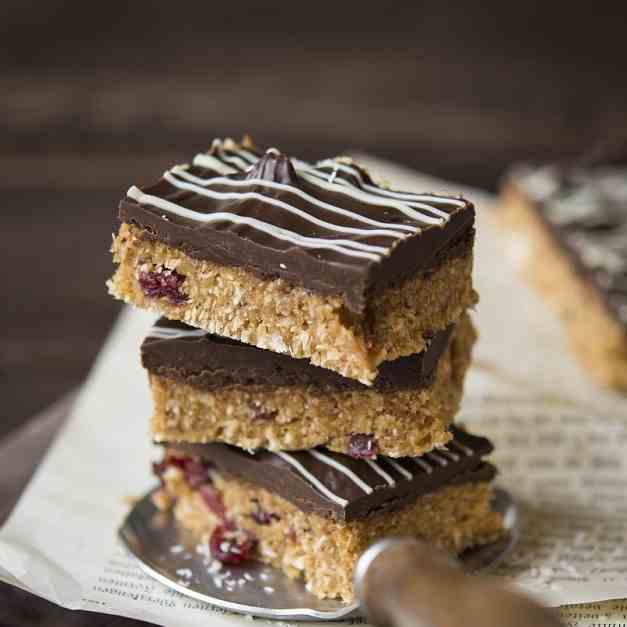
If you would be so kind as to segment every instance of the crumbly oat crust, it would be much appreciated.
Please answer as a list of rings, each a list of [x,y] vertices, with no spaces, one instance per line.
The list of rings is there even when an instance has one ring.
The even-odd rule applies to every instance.
[[[457,554],[469,547],[494,541],[504,533],[501,515],[491,510],[490,503],[493,493],[490,483],[469,483],[445,487],[395,512],[347,523],[340,523],[311,514],[305,514],[287,501],[262,489],[243,482],[225,478],[215,471],[212,475],[213,484],[222,498],[228,516],[238,528],[250,531],[258,540],[255,558],[282,569],[291,578],[304,577],[308,589],[319,598],[339,598],[348,602],[353,601],[352,576],[355,564],[362,552],[377,539],[392,535],[406,535],[419,537],[446,551]],[[178,469],[169,469],[165,476],[165,492],[174,499],[174,514],[181,525],[195,534],[201,542],[206,542],[220,521],[208,508],[199,493],[191,490]],[[268,524],[259,524],[253,516],[261,510],[272,515]]]
[[[428,275],[415,277],[399,287],[389,288],[372,300],[364,316],[358,316],[346,309],[340,296],[321,296],[280,279],[265,280],[241,268],[220,266],[212,262],[193,259],[178,250],[149,238],[146,232],[130,224],[123,224],[112,246],[114,261],[120,265],[108,285],[111,295],[139,307],[154,310],[171,319],[178,320],[213,333],[300,358],[308,358],[313,363],[370,385],[376,377],[379,362],[423,351],[425,347],[425,333],[444,329],[478,301],[472,286],[472,254],[450,260]],[[164,298],[147,298],[138,283],[138,275],[141,270],[153,271],[165,267],[186,277],[181,289],[187,300],[177,305]]]
[[[627,392],[627,332],[610,314],[594,288],[586,283],[566,255],[556,244],[545,226],[514,185],[510,184],[503,190],[501,201],[504,222],[508,228],[523,236],[527,247],[523,270],[525,277],[555,309],[562,320],[575,354],[587,371],[601,383],[623,392]]]
[[[211,391],[201,390],[164,376],[150,375],[154,406],[152,430],[154,440],[168,442],[202,442],[221,441],[244,448],[264,448],[272,450],[294,450],[311,448],[321,445],[342,453],[349,453],[351,434],[372,434],[380,453],[391,457],[418,456],[448,442],[451,437],[448,426],[459,409],[465,373],[470,363],[471,351],[476,335],[468,316],[464,315],[457,324],[447,349],[440,359],[432,386],[419,390],[381,391],[371,390],[331,391],[313,386],[234,386]]]

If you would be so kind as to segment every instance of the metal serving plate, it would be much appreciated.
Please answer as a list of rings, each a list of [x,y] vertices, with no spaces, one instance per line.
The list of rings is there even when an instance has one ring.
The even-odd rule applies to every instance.
[[[320,600],[307,591],[302,581],[290,579],[277,569],[252,561],[239,566],[223,566],[218,572],[212,566],[213,561],[206,551],[198,549],[196,540],[176,525],[173,514],[157,511],[151,500],[152,493],[147,493],[131,510],[118,533],[125,546],[138,560],[143,570],[158,581],[181,594],[226,610],[267,618],[309,621],[349,619],[360,615],[358,604],[347,604],[337,600]],[[503,514],[509,534],[501,540],[492,544],[468,550],[459,557],[464,570],[472,572],[494,566],[509,552],[517,539],[518,529],[518,515],[516,506],[508,492],[497,488],[493,508]]]

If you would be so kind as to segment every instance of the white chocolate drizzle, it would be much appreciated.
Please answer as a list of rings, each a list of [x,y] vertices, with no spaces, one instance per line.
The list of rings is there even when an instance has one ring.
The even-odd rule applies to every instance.
[[[412,458],[412,461],[423,470],[427,474],[432,474],[433,470],[433,468],[426,462],[421,458]]]
[[[427,202],[435,200],[442,203],[462,207],[466,204],[464,200],[443,196],[411,193],[409,192],[401,192],[390,190],[365,183],[358,169],[351,167],[333,159],[327,159],[316,163],[317,168],[332,167],[334,171],[341,170],[356,178],[356,179],[363,188],[378,194],[401,200],[407,200],[417,202]],[[448,214],[428,205],[424,205],[428,210],[433,212],[442,217],[447,218]],[[349,183],[343,180],[343,184]]]
[[[452,447],[455,448],[466,456],[470,456],[474,455],[474,451],[470,448],[463,444],[453,439],[447,444]]]
[[[318,234],[315,230],[309,235],[304,235],[265,220],[228,211],[205,212],[193,210],[161,197],[144,193],[133,185],[126,195],[140,204],[150,205],[185,219],[206,224],[224,222],[251,227],[273,237],[304,248],[333,250],[344,255],[378,261],[389,255],[396,243],[422,231],[422,226],[442,225],[449,221],[451,214],[435,205],[461,207],[467,205],[463,200],[444,196],[417,194],[389,190],[367,183],[358,168],[347,165],[339,160],[324,160],[314,166],[296,159],[291,160],[298,177],[317,188],[349,197],[358,202],[381,208],[382,215],[390,215],[388,209],[394,209],[399,215],[400,220],[392,222],[382,221],[322,200],[295,185],[260,178],[242,179],[230,176],[248,171],[260,160],[259,156],[229,140],[214,140],[209,153],[197,154],[192,165],[208,170],[210,174],[207,178],[191,174],[188,165],[175,166],[164,174],[164,180],[177,189],[220,201],[228,208],[231,201],[237,202],[258,201],[288,212],[333,234],[328,236]],[[285,200],[285,195],[291,195],[326,213],[361,223],[364,227],[341,224],[304,210]],[[384,237],[393,240],[387,245],[372,245],[359,240],[364,237]],[[265,154],[277,155],[281,153],[272,147]],[[403,218],[410,218],[418,224],[403,224]],[[281,199],[275,197],[274,190],[284,192]],[[341,234],[354,235],[355,239],[342,239]],[[208,189],[219,185],[222,190]],[[331,167],[331,173],[323,169]]]
[[[440,213],[445,214],[437,218],[414,210],[412,206],[419,208],[425,209],[432,213],[439,213],[439,210],[426,204],[411,202],[412,203],[405,203],[393,200],[386,200],[369,192],[365,192],[355,187],[349,187],[347,182],[343,185],[338,184],[341,179],[336,178],[333,183],[329,183],[324,180],[318,178],[310,175],[309,171],[298,171],[307,181],[328,191],[332,191],[341,193],[354,199],[368,204],[385,207],[395,208],[403,214],[426,225],[441,225],[448,220],[448,214],[444,212]]]
[[[403,464],[412,462],[427,475],[431,475],[438,467],[448,466],[449,461],[456,462],[461,461],[461,456],[443,447],[437,449],[424,454],[420,457],[406,458],[398,460],[385,456],[379,456],[377,461],[366,459],[361,459],[360,464],[364,462],[391,487],[395,486],[398,480],[382,467],[384,463],[408,481],[416,476]],[[300,452],[309,455],[318,461],[333,468],[345,476],[366,494],[371,494],[382,484],[369,482],[354,471],[340,459],[323,453],[317,449]],[[280,457],[294,468],[308,481],[325,496],[344,507],[348,506],[348,501],[336,494],[317,477],[311,472],[292,454],[280,450],[273,453]],[[454,447],[466,457],[475,456],[475,451],[467,446],[455,440],[451,440],[448,444]]]
[[[381,259],[376,252],[387,253],[386,248],[370,246],[349,240],[334,239],[312,238],[300,235],[294,232],[262,221],[257,219],[227,212],[216,212],[207,214],[191,210],[156,196],[146,194],[134,186],[128,190],[127,195],[138,203],[151,205],[184,218],[204,223],[208,223],[228,221],[237,224],[245,224],[278,238],[306,248],[319,248],[330,249],[350,256],[368,258],[377,261]],[[245,197],[266,200],[261,194],[247,192]],[[240,199],[244,198],[244,194],[233,194],[232,196]],[[379,249],[375,252],[362,252],[364,250]],[[273,201],[277,203],[282,201]]]
[[[396,485],[396,481],[376,462],[372,460],[366,459],[366,463],[380,476],[388,483],[388,485],[392,487]]]
[[[386,458],[385,461],[389,464],[398,472],[407,479],[409,480],[413,478],[413,474],[399,463],[394,460],[390,458]]]
[[[281,451],[276,451],[275,454],[280,457],[294,468],[315,487],[328,498],[342,507],[346,507],[348,501],[338,496],[330,490],[301,464],[298,460],[288,453]]]
[[[207,335],[207,331],[199,329],[191,329],[187,330],[169,327],[164,327],[155,325],[150,330],[146,337],[158,339],[176,339],[194,337],[201,337]]]
[[[426,457],[430,460],[435,462],[441,466],[447,466],[449,461],[444,458],[439,456],[435,451],[431,451],[431,452],[425,454],[425,458]]]
[[[400,201],[410,206],[423,209],[445,221],[450,218],[449,213],[435,207],[432,203],[437,202],[438,204],[464,207],[467,203],[463,199],[435,193],[427,194],[421,194],[410,192],[400,192],[369,184],[365,182],[358,168],[354,168],[341,163],[338,159],[327,159],[317,163],[315,168],[304,162],[299,162],[300,168],[313,176],[332,182],[326,176],[326,172],[321,168],[331,167],[336,176],[332,179],[345,188],[355,188],[354,183],[346,179],[337,176],[338,170],[347,173],[357,181],[359,189],[379,197],[381,196]]]
[[[438,453],[447,457],[451,460],[455,462],[459,461],[460,460],[460,456],[456,453],[453,452],[449,450],[444,446],[438,448]]]
[[[207,179],[195,176],[186,171],[185,166],[175,166],[167,174],[175,174],[202,187],[213,185],[219,185],[239,187],[244,187],[254,185],[282,190],[292,193],[321,208],[340,215],[375,226],[382,227],[382,229],[360,229],[340,226],[317,219],[309,214],[290,205],[292,212],[323,227],[345,232],[369,235],[382,235],[400,238],[408,235],[393,229],[398,229],[414,233],[421,231],[418,227],[409,225],[380,222],[359,214],[322,201],[296,187],[263,179],[247,179],[241,180],[224,177],[214,177]],[[170,178],[166,178],[172,185],[179,186]]]
[[[373,488],[364,481],[355,473],[346,466],[334,459],[315,450],[308,450],[309,454],[317,460],[334,468],[349,478],[366,493],[369,494],[373,492]]]
[[[197,155],[193,163],[202,167],[213,170],[222,175],[226,175],[235,173],[239,170],[224,163],[219,159],[212,155],[208,154],[204,154],[200,155]]]

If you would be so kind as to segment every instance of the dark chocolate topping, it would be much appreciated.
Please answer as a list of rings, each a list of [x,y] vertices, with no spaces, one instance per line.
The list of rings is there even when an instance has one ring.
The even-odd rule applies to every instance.
[[[246,171],[245,180],[262,179],[292,186],[298,186],[298,180],[296,172],[289,158],[276,150],[270,149],[252,166]]]
[[[145,229],[147,235],[183,251],[189,256],[229,266],[241,266],[263,277],[278,277],[320,293],[341,295],[349,310],[363,312],[369,295],[415,275],[436,268],[447,258],[464,254],[472,245],[474,230],[474,209],[471,203],[457,196],[396,192],[376,185],[365,170],[347,160],[326,160],[314,165],[286,157],[273,148],[262,155],[253,148],[216,140],[209,153],[197,155],[191,166],[177,166],[166,172],[160,181],[141,190],[133,186],[120,204],[119,216],[122,221],[136,224]]]
[[[324,368],[312,365],[307,359],[298,359],[197,330],[182,323],[161,318],[149,333],[141,347],[142,365],[152,373],[174,379],[201,389],[214,389],[232,385],[264,385],[275,386],[308,385],[322,386],[328,390],[376,389],[383,390],[416,389],[427,387],[432,383],[438,361],[448,345],[453,326],[434,334],[424,352],[382,363],[373,386],[368,386]]]
[[[604,167],[574,168],[555,167],[521,167],[514,172],[512,179],[535,206],[555,240],[570,257],[581,274],[596,290],[612,315],[627,329],[627,168]]]
[[[380,456],[375,460],[360,460],[319,448],[307,451],[273,452],[261,449],[251,453],[226,444],[166,444],[166,448],[211,462],[219,472],[254,484],[282,497],[304,511],[342,521],[351,521],[399,508],[411,503],[421,496],[447,485],[475,481],[488,481],[495,475],[495,469],[480,459],[492,451],[492,444],[485,438],[471,435],[457,428],[453,428],[454,440],[445,447],[419,457],[396,459]]]

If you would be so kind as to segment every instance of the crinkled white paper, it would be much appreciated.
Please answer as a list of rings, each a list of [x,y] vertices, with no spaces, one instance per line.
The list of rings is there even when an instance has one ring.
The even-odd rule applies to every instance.
[[[365,157],[373,172],[402,189],[464,191],[479,207],[475,282],[482,298],[475,317],[480,336],[460,418],[471,429],[492,438],[497,448],[492,458],[501,470],[498,482],[512,492],[522,509],[522,540],[498,573],[551,605],[586,603],[561,609],[564,620],[575,627],[627,624],[627,602],[605,600],[627,597],[627,400],[597,389],[572,358],[558,322],[550,310],[519,281],[514,270],[516,247],[491,225],[493,199],[485,194],[441,182]],[[0,578],[68,608],[95,610],[178,627],[250,625],[244,617],[222,613],[164,588],[144,574],[117,542],[116,531],[128,508],[129,499],[153,486],[149,471],[152,453],[148,429],[150,406],[146,377],[139,364],[139,343],[155,317],[128,309],[120,318],[74,408],[69,421],[38,470],[7,524],[0,530]]]

